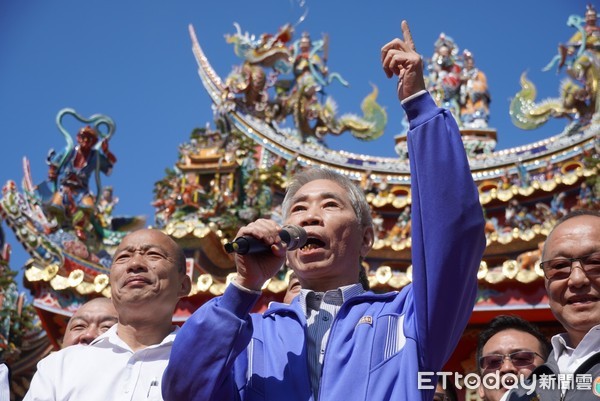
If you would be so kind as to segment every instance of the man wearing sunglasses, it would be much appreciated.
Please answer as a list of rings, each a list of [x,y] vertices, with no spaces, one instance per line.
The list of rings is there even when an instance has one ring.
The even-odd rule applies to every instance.
[[[517,316],[502,315],[493,319],[485,329],[481,331],[478,338],[477,353],[478,370],[482,378],[482,383],[478,390],[481,399],[487,401],[499,401],[508,390],[505,385],[509,387],[515,384],[516,379],[529,376],[534,369],[545,361],[550,351],[550,345],[548,340],[536,326]]]
[[[552,352],[545,363],[534,370],[527,383],[534,386],[533,390],[526,390],[524,386],[520,386],[509,393],[507,399],[511,401],[520,400],[529,400],[533,397],[542,400],[598,400],[600,396],[600,212],[588,210],[577,210],[565,216],[559,220],[547,238],[542,254],[541,266],[545,276],[545,284],[551,310],[567,332],[552,337]]]

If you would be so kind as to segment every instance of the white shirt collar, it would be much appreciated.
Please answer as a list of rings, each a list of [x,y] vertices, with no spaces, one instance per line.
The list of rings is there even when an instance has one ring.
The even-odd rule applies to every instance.
[[[133,352],[129,346],[119,337],[117,332],[118,324],[114,324],[109,330],[99,336],[90,343],[90,345],[95,345],[100,346],[104,343],[109,343],[120,348],[128,350]],[[166,336],[159,344],[155,344],[146,348],[150,348],[159,347],[164,345],[173,343],[177,332],[181,329],[178,325],[173,325],[173,331]]]
[[[577,368],[591,356],[596,353],[600,352],[600,324],[590,329],[575,349],[568,344],[568,337],[567,333],[558,334],[552,337],[551,341],[555,357],[559,367],[560,373],[574,373]]]

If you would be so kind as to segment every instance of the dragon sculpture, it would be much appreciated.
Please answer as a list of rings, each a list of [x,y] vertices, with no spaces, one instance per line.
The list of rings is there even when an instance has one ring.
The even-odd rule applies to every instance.
[[[560,97],[546,99],[540,102],[536,102],[536,89],[534,84],[528,80],[525,73],[521,76],[521,89],[511,101],[510,110],[511,119],[517,127],[528,130],[535,129],[544,124],[552,118],[567,118],[573,121],[572,128],[585,126],[598,116],[600,104],[598,87],[600,75],[600,28],[596,25],[597,15],[595,8],[589,4],[584,18],[572,14],[567,21],[567,25],[578,30],[567,43],[559,45],[559,52],[543,70],[548,71],[556,65],[559,72],[564,66],[568,76],[562,80],[560,87]]]
[[[316,139],[320,141],[328,134],[339,135],[347,131],[357,138],[363,140],[374,140],[382,135],[387,119],[385,111],[376,101],[378,92],[376,87],[362,102],[362,117],[351,113],[338,116],[336,102],[328,95],[323,102],[324,88],[336,80],[347,87],[347,82],[337,73],[330,73],[326,65],[327,60],[328,36],[314,42],[306,32],[300,39],[291,43],[294,31],[292,25],[286,24],[274,35],[265,33],[258,38],[246,32],[242,34],[240,26],[235,24],[236,34],[226,36],[227,42],[233,44],[235,54],[244,60],[243,64],[234,68],[226,80],[221,111],[226,112],[236,109],[263,119],[269,122],[282,122],[291,117],[303,141]]]

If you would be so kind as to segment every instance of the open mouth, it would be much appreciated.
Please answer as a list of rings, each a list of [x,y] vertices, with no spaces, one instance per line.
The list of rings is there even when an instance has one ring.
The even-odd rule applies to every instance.
[[[575,296],[570,298],[567,302],[569,304],[584,304],[598,301],[598,298],[591,296]]]
[[[318,239],[313,237],[309,237],[306,242],[304,246],[300,249],[303,251],[307,251],[324,247],[325,243],[322,241]]]

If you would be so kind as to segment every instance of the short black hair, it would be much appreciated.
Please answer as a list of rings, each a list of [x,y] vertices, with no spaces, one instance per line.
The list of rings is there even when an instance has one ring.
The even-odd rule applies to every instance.
[[[452,379],[449,377],[447,377],[445,383],[444,392],[446,396],[449,401],[458,401],[458,396],[457,391]],[[438,385],[442,382],[438,381]],[[455,375],[451,376],[453,378],[454,376]]]
[[[490,322],[480,333],[478,337],[476,356],[477,369],[482,370],[479,361],[482,356],[483,348],[492,337],[499,332],[511,329],[527,333],[533,336],[538,340],[541,347],[543,360],[546,360],[551,350],[551,345],[548,339],[540,330],[537,326],[518,316],[514,315],[499,315],[490,321]]]

